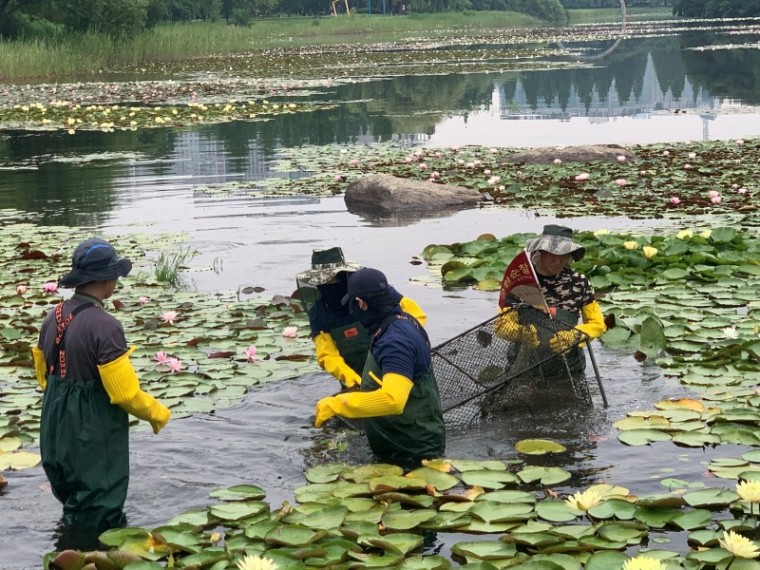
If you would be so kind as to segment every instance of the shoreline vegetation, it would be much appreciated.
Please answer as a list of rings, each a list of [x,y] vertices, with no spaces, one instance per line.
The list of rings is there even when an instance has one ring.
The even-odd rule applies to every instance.
[[[116,41],[106,35],[90,34],[24,41],[0,41],[0,83],[26,82],[33,80],[89,79],[105,72],[138,70],[158,64],[185,61],[201,57],[220,56],[281,48],[377,43],[409,42],[419,38],[444,38],[463,33],[521,30],[546,27],[547,23],[521,12],[483,12],[419,14],[404,16],[370,16],[359,14],[348,17],[284,17],[255,20],[247,27],[228,25],[225,21],[184,23],[160,25],[129,40]],[[620,8],[568,10],[570,26],[597,23],[615,23],[620,21]],[[628,8],[628,20],[661,20],[673,17],[669,8]]]

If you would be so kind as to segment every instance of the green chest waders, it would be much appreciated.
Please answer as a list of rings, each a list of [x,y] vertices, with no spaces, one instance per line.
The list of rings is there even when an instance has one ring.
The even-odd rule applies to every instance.
[[[44,393],[41,421],[40,444],[43,467],[51,485],[54,496],[63,504],[63,523],[68,525],[77,524],[104,530],[119,526],[123,520],[123,506],[126,499],[129,475],[128,414],[119,407],[111,404],[100,379],[72,379],[66,377],[65,333],[72,319],[81,311],[96,306],[90,303],[77,306],[66,319],[62,319],[62,302],[55,309],[57,328],[54,348],[55,364],[49,365],[46,389]]]
[[[419,467],[421,460],[442,457],[445,453],[445,429],[437,384],[432,366],[422,376],[413,379],[413,386],[404,409],[401,415],[375,417],[366,419],[364,424],[370,447],[378,458],[409,468]],[[371,376],[370,372],[380,379],[382,371],[370,351],[362,376],[361,391],[372,391],[380,387]],[[379,329],[381,335],[387,321]],[[396,314],[392,318],[399,318]]]
[[[352,368],[359,376],[363,372],[370,344],[370,338],[362,324],[357,322],[345,326],[332,328],[329,332],[335,343],[341,356],[351,369]]]

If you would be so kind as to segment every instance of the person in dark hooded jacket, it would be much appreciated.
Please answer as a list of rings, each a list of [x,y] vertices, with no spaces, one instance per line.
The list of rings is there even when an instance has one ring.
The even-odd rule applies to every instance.
[[[431,349],[428,337],[422,326],[410,315],[403,312],[384,274],[377,269],[362,268],[348,278],[347,292],[342,301],[370,335],[370,346],[363,372],[359,391],[340,394],[322,399],[317,403],[315,425],[319,427],[336,414],[349,418],[366,418],[364,425],[370,448],[378,459],[407,467],[419,466],[421,460],[442,457],[445,452],[445,429],[439,393],[431,362]]]

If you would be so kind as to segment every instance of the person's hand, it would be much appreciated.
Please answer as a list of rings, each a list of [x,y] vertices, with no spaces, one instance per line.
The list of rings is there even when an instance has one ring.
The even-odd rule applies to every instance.
[[[333,417],[336,413],[334,409],[334,403],[336,399],[333,395],[329,397],[326,397],[318,401],[316,405],[315,416],[315,427],[320,427],[329,419]]]
[[[550,340],[550,346],[553,352],[560,353],[567,351],[572,346],[578,342],[580,332],[575,329],[570,330],[562,330],[557,332]]]
[[[151,411],[151,418],[149,421],[152,427],[154,434],[158,434],[167,424],[171,417],[171,411],[167,408],[158,402],[156,402],[157,406]]]
[[[531,348],[536,348],[540,346],[540,341],[537,330],[535,325],[531,324],[522,326],[521,325],[520,334],[520,340],[527,343]]]

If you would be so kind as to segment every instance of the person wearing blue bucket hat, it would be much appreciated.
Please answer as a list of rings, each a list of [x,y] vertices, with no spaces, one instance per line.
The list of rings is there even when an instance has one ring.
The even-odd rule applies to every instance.
[[[311,269],[298,273],[296,279],[299,296],[309,317],[312,338],[319,366],[339,381],[344,389],[358,388],[368,352],[370,339],[364,327],[341,301],[346,292],[349,277],[363,268],[359,264],[346,260],[340,246],[312,251]],[[391,288],[392,296],[397,299],[403,311],[411,315],[424,326],[427,316],[416,302]]]
[[[71,270],[60,278],[58,286],[75,289],[72,297],[59,303],[44,319],[37,344],[32,350],[37,379],[44,393],[41,418],[40,441],[43,468],[50,482],[54,496],[63,504],[63,525],[91,529],[93,534],[123,524],[123,511],[129,479],[129,455],[128,434],[129,414],[149,422],[156,434],[166,425],[172,415],[168,409],[142,390],[129,357],[136,348],[127,345],[122,325],[104,310],[104,300],[113,295],[118,279],[128,275],[133,265],[129,259],[119,257],[112,245],[101,238],[93,237],[85,240],[77,246],[72,256]]]
[[[321,399],[316,406],[315,426],[319,427],[335,415],[351,418],[365,418],[364,427],[371,450],[379,460],[410,468],[419,466],[421,460],[442,457],[445,452],[445,430],[439,393],[431,361],[431,347],[425,330],[413,317],[402,310],[384,274],[376,268],[362,268],[348,278],[347,291],[341,301],[370,334],[371,341],[358,392],[348,392]]]

